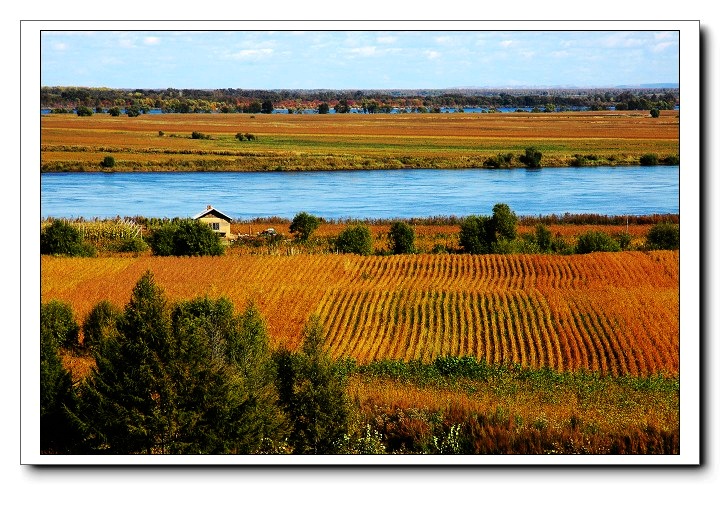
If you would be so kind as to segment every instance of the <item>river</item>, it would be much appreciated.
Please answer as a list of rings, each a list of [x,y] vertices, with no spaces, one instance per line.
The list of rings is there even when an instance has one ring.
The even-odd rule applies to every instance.
[[[349,171],[246,173],[231,172],[155,173],[47,173],[41,175],[40,216],[60,218],[113,218],[117,216],[189,217],[211,205],[237,220],[275,216],[290,218],[302,210],[327,219],[398,218],[441,216],[490,215],[494,203],[505,202],[519,215],[540,215],[574,213],[592,213],[606,215],[639,215],[679,213],[679,166],[626,167],[597,167],[522,169],[466,169],[448,170],[420,169]]]

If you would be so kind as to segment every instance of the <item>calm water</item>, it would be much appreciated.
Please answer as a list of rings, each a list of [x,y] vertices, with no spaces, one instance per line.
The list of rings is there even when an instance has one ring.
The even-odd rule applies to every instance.
[[[275,216],[290,218],[302,210],[326,218],[397,218],[480,214],[489,215],[494,203],[505,202],[519,215],[578,213],[594,213],[612,215],[642,215],[658,213],[679,213],[679,166],[651,167],[603,167],[522,169],[394,170],[331,172],[216,173],[79,173],[41,174],[41,217],[90,218],[112,218],[116,216],[179,217],[191,216],[212,205],[235,219]]]

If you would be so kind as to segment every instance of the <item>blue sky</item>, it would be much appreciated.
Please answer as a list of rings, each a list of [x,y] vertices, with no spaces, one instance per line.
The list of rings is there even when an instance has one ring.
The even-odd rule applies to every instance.
[[[679,32],[673,31],[309,31],[41,31],[41,85],[135,88],[354,89],[367,89],[532,86],[562,86],[597,87],[679,81]]]

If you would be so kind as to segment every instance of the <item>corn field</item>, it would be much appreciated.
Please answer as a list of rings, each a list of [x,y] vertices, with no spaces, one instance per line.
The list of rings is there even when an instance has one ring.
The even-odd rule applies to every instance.
[[[382,359],[433,361],[438,355],[474,356],[493,364],[517,364],[533,368],[548,367],[560,371],[587,370],[616,375],[678,374],[679,363],[679,253],[675,251],[600,253],[585,255],[412,255],[360,257],[351,255],[237,256],[190,258],[166,258],[147,256],[132,258],[75,258],[41,257],[41,301],[57,299],[69,302],[81,320],[98,301],[106,299],[121,307],[128,301],[133,285],[146,270],[150,270],[171,301],[205,295],[229,297],[239,311],[250,299],[257,304],[266,319],[274,345],[298,346],[302,328],[311,313],[319,314],[324,326],[327,350],[335,357],[351,357],[361,363]]]

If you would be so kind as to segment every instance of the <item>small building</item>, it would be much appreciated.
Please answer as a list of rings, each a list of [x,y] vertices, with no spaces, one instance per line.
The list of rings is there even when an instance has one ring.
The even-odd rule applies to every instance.
[[[204,211],[194,216],[192,218],[208,224],[215,233],[219,234],[223,240],[234,240],[236,237],[230,233],[230,224],[233,219],[217,209],[213,208],[210,204]]]

